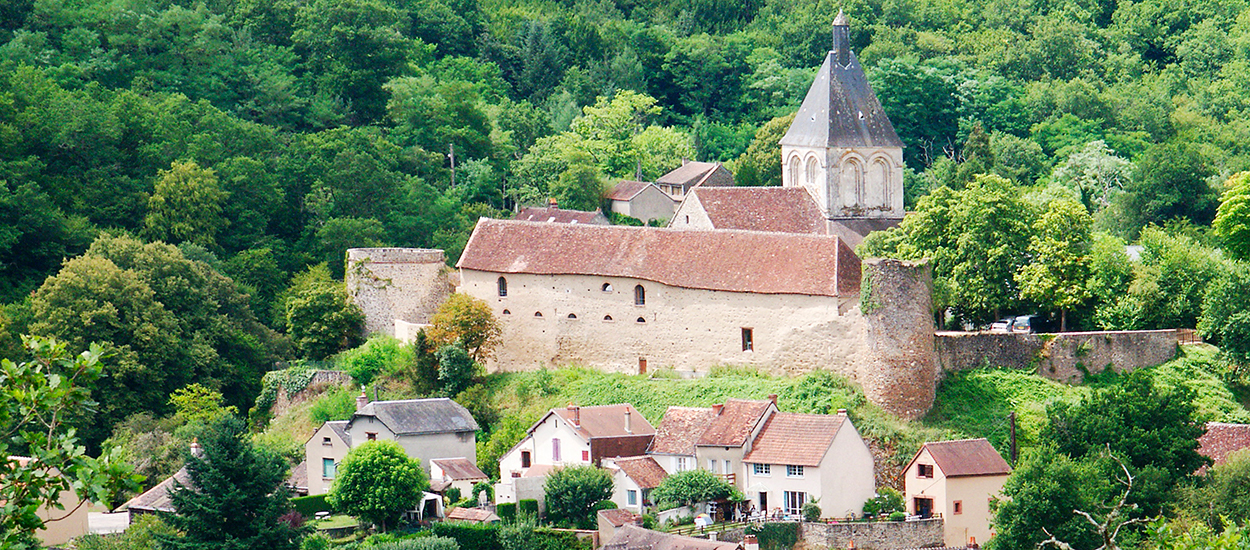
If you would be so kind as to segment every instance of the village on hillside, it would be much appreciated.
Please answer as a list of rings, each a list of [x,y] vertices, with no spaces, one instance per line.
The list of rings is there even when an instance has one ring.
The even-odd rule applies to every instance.
[[[1232,247],[1199,255],[1215,235],[1182,222],[1138,228],[1139,246],[1093,235],[1088,207],[1107,197],[1026,194],[989,169],[918,199],[909,130],[920,123],[888,115],[860,55],[880,57],[840,9],[820,38],[823,60],[815,72],[788,76],[807,87],[797,111],[769,129],[768,165],[777,185],[756,185],[757,166],[672,155],[644,182],[644,154],[588,202],[558,190],[577,176],[576,162],[526,167],[560,172],[547,190],[522,186],[496,207],[456,210],[460,231],[428,228],[429,240],[385,240],[382,224],[327,213],[372,200],[368,193],[317,199],[315,183],[296,208],[325,219],[300,238],[319,241],[327,258],[280,285],[263,269],[274,257],[222,262],[217,242],[173,247],[123,232],[100,231],[85,260],[62,260],[72,276],[49,276],[20,309],[0,309],[0,328],[20,323],[28,361],[6,360],[0,374],[1,455],[0,549],[135,550],[194,549],[283,550],[688,550],[1137,549],[1246,548],[1250,538],[1250,426],[1246,301],[1250,275]],[[456,173],[456,148],[433,154],[416,144],[391,149],[396,165],[451,164],[451,185],[467,195],[492,168],[480,162]],[[435,116],[419,95],[436,87],[426,74],[388,83],[377,113],[414,109],[406,125]],[[378,163],[343,153],[328,156],[323,169],[364,174]],[[281,337],[248,309],[250,295],[268,294]],[[148,193],[152,210],[212,192],[183,187],[167,196]],[[1220,216],[1245,208],[1246,181],[1228,184]],[[134,337],[105,349],[91,338],[131,323]],[[118,306],[138,297],[184,304],[186,316],[149,306]],[[991,140],[977,124],[958,166],[977,162],[975,146]],[[75,323],[85,328],[79,341],[45,335]],[[0,85],[0,112],[27,97]],[[93,279],[109,283],[63,298],[57,289],[87,288]],[[588,118],[612,107],[603,99],[581,111]],[[256,376],[246,385],[223,382],[244,370]],[[238,287],[200,263],[238,274]],[[1193,282],[1218,259],[1222,275]],[[1003,204],[1032,209],[1027,224]],[[79,297],[87,310],[60,320]],[[509,139],[524,134],[524,120],[507,127]],[[427,192],[415,175],[405,193]],[[317,42],[303,29],[300,49]],[[258,36],[278,23],[252,24]]]

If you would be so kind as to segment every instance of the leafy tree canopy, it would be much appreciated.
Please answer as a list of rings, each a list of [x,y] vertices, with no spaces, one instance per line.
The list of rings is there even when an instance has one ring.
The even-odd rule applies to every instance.
[[[573,466],[556,470],[549,474],[544,487],[547,518],[551,521],[561,525],[567,525],[579,528],[588,528],[594,521],[592,517],[596,503],[611,498],[613,487],[611,475],[605,470],[591,466]]]
[[[334,509],[359,518],[378,526],[384,531],[390,526],[396,525],[402,512],[416,508],[429,484],[428,476],[418,460],[409,458],[401,446],[393,441],[370,441],[352,449],[337,468],[336,475],[327,500]]]

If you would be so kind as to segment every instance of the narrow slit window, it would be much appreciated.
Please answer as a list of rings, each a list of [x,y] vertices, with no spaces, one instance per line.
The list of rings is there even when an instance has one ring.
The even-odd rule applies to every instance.
[[[577,317],[575,314],[571,313],[567,315],[568,320],[569,319],[577,319]]]
[[[506,278],[501,276],[497,280],[498,296],[503,297],[507,297],[507,283]]]
[[[753,328],[741,328],[742,346],[742,351],[753,351]]]
[[[644,287],[640,285],[636,285],[634,291],[635,305],[640,306],[644,306],[646,300]]]

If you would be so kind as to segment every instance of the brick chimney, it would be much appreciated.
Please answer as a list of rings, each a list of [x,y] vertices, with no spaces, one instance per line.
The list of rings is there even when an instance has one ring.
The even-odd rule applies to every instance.
[[[193,441],[190,446],[190,452],[193,457],[200,458],[202,457],[203,453],[202,449],[198,442],[198,437],[193,439]]]
[[[777,394],[771,394],[769,395],[768,396],[768,400],[771,401],[774,406],[777,406],[778,396]]]
[[[967,548],[972,549],[979,549],[979,546],[976,541],[975,537],[970,537],[970,540],[968,544]]]
[[[715,404],[711,406],[715,416],[719,416],[722,412],[725,404]]]
[[[847,414],[847,409],[838,409],[837,411],[837,415],[840,416],[846,416]]]
[[[366,394],[364,387],[362,385],[362,389],[360,395],[356,399],[356,410],[359,411],[363,409],[369,402],[369,400]]]
[[[625,432],[628,434],[632,434],[632,415],[629,407],[626,407],[624,413],[624,422]]]
[[[558,209],[558,200],[554,198],[549,198],[548,201],[548,207],[552,209]]]
[[[572,425],[576,428],[580,428],[580,407],[571,403],[567,406],[567,410],[572,411]]]

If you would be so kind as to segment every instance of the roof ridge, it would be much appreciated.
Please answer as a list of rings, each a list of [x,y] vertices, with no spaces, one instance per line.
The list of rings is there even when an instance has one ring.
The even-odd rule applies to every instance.
[[[972,441],[981,441],[983,440],[988,442],[988,438],[981,437],[979,438],[969,438],[950,440],[945,440],[926,442],[923,445],[965,442]]]

